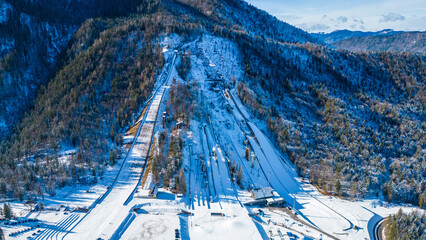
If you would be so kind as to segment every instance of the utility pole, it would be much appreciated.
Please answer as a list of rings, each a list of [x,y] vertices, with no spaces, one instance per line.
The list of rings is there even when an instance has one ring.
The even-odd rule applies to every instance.
[[[295,205],[297,193],[297,191],[294,195],[294,201],[293,208],[294,214],[296,214],[296,210]]]

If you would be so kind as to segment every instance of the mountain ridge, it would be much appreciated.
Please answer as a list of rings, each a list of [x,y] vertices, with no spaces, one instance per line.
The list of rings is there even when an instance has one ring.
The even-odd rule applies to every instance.
[[[426,54],[426,32],[404,32],[391,35],[368,36],[366,37],[354,37],[346,39],[333,43],[332,46],[340,49],[344,49],[352,51],[380,51],[403,52],[409,52],[422,54]]]
[[[404,52],[409,52],[422,54],[426,54],[426,32],[418,31],[395,31],[391,29],[386,29],[376,32],[365,32],[359,31],[339,30],[327,34],[323,33],[312,34],[312,35],[338,49],[343,49],[351,51],[381,51]]]
[[[322,33],[324,32],[316,33],[311,33],[311,36],[312,35],[328,44],[330,44],[343,40],[354,37],[364,37],[371,36],[388,35],[392,35],[404,32],[405,31],[396,31],[392,29],[385,29],[378,31],[353,31],[345,29],[341,30],[336,30],[330,33]]]

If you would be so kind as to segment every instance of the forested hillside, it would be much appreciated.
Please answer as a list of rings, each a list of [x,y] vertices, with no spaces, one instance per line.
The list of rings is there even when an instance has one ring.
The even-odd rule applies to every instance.
[[[417,204],[425,195],[425,133],[426,129],[425,118],[425,55],[384,53],[361,54],[332,50],[322,46],[308,44],[300,45],[258,43],[246,43],[242,49],[245,51],[246,81],[239,86],[240,97],[252,108],[254,113],[267,121],[268,129],[276,136],[277,142],[299,169],[300,175],[308,178],[325,192],[353,198],[384,194],[388,201],[403,201]]]
[[[383,195],[389,201],[400,201],[418,204],[426,195],[426,168],[425,164],[426,138],[426,88],[425,55],[405,53],[355,53],[331,49],[301,30],[281,22],[267,14],[239,0],[198,0],[140,0],[131,2],[135,12],[119,17],[88,19],[80,26],[56,64],[56,69],[46,86],[41,89],[31,109],[22,120],[10,140],[4,141],[0,150],[0,194],[22,198],[38,197],[44,191],[53,194],[56,187],[74,183],[91,183],[101,174],[106,164],[114,164],[122,142],[121,137],[152,89],[155,79],[165,63],[158,42],[168,34],[175,33],[186,39],[206,33],[230,39],[238,45],[243,58],[244,78],[237,79],[239,95],[255,116],[266,123],[269,135],[275,136],[276,144],[296,166],[301,176],[308,178],[325,193],[351,198]],[[56,155],[65,149],[75,149],[70,161],[60,161]]]
[[[33,4],[19,1],[10,1],[0,0],[0,7],[2,10],[0,18],[0,97],[0,140],[10,133],[16,121],[23,116],[22,112],[27,109],[35,95],[39,85],[46,82],[49,70],[53,68],[56,59],[61,50],[65,47],[70,37],[77,27],[74,23],[67,23],[58,21],[52,22],[30,14],[37,13],[40,8],[32,8]],[[50,9],[44,7],[44,11],[40,11],[40,14],[44,13]],[[50,13],[45,16],[55,16]]]
[[[163,55],[154,40],[164,31],[165,23],[174,24],[171,19],[160,20],[165,16],[148,14],[155,13],[159,6],[155,3],[145,2],[141,11],[142,16],[136,17],[109,19],[92,19],[85,22],[73,37],[67,50],[57,64],[61,67],[36,98],[33,109],[24,117],[11,139],[2,143],[0,160],[2,165],[1,179],[1,194],[22,198],[41,194],[43,190],[54,195],[54,188],[73,183],[83,184],[93,182],[106,164],[114,164],[119,152],[118,148],[122,143],[121,131],[129,125],[129,121],[138,110],[142,102],[146,100],[153,86],[158,72],[164,64]],[[61,162],[56,154],[64,148],[78,149],[69,162]],[[90,175],[90,179],[80,177]]]
[[[22,117],[24,112],[30,107],[39,87],[47,82],[55,73],[55,67],[59,56],[66,47],[70,39],[85,19],[93,17],[117,17],[137,11],[138,1],[98,0],[81,1],[75,0],[38,0],[34,1],[22,0],[0,0],[0,141],[9,136],[16,122]]]

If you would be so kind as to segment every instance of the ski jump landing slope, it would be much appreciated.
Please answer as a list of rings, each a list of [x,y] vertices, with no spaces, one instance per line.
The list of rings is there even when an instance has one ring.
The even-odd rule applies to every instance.
[[[109,239],[127,216],[132,205],[125,206],[124,204],[135,188],[138,185],[142,169],[147,159],[147,155],[152,137],[154,126],[155,117],[157,114],[160,103],[166,87],[161,87],[154,97],[147,114],[146,119],[142,122],[140,131],[138,133],[134,147],[130,149],[130,153],[117,177],[116,182],[110,187],[112,188],[106,197],[69,233],[64,239],[96,239],[98,238]]]
[[[234,90],[229,91],[239,111],[233,111],[235,115],[240,115],[239,118],[244,118],[247,124],[254,136],[247,136],[260,165],[265,173],[269,182],[276,192],[282,197],[291,205],[295,205],[296,210],[311,224],[331,234],[340,233],[350,229],[354,225],[349,220],[335,210],[329,207],[318,199],[315,195],[319,195],[318,191],[310,189],[302,188],[300,181],[297,180],[297,175],[293,168],[281,159],[268,139],[256,125],[250,121],[249,115]]]
[[[189,217],[190,226],[189,233],[191,239],[201,239],[205,240],[216,239],[251,239],[255,240],[262,239],[254,223],[249,216],[248,212],[241,203],[237,200],[237,194],[230,178],[228,169],[225,157],[221,149],[217,144],[212,136],[210,128],[206,127],[206,131],[200,130],[200,140],[199,144],[194,144],[195,152],[199,153],[203,152],[209,165],[208,175],[211,175],[208,186],[214,188],[211,191],[212,195],[212,201],[208,203],[208,196],[206,196],[209,191],[201,175],[200,168],[194,168],[194,174],[191,174],[191,192],[193,212],[193,216]],[[194,162],[192,166],[196,166],[194,158],[190,160]],[[216,156],[212,151],[214,147]]]

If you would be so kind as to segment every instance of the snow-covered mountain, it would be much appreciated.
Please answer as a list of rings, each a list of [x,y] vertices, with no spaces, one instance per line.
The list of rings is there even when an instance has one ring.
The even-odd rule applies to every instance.
[[[381,51],[404,52],[408,52],[424,54],[426,53],[426,32],[412,32],[394,31],[390,29],[386,29],[378,32],[367,32],[343,30],[336,31],[327,34],[323,33],[312,34],[312,35],[338,49],[344,49],[352,51]]]
[[[400,33],[403,31],[395,31],[391,29],[386,29],[379,31],[376,32],[362,31],[338,30],[334,31],[330,33],[312,33],[313,36],[325,42],[326,43],[330,44],[341,41],[342,40],[354,37],[364,37],[371,36],[392,35]]]
[[[408,52],[413,53],[426,54],[426,32],[404,32],[400,33],[391,35],[384,35],[361,37],[355,37],[342,40],[331,44],[333,46],[339,49],[344,49],[352,51],[380,51],[403,52]]]
[[[70,186],[98,186],[104,183],[104,174],[114,171],[118,179],[133,185],[110,189],[121,200],[128,202],[136,191],[132,186],[152,181],[175,193],[187,193],[185,181],[192,172],[190,162],[196,163],[199,169],[212,167],[204,161],[217,160],[216,167],[210,171],[221,185],[215,186],[197,178],[206,196],[206,188],[216,188],[231,196],[226,204],[236,216],[248,216],[237,202],[237,184],[248,195],[249,177],[259,176],[251,181],[265,187],[271,185],[288,202],[294,199],[289,193],[294,194],[305,187],[303,181],[309,180],[309,188],[315,186],[323,193],[346,199],[374,198],[396,203],[403,202],[420,206],[426,197],[425,162],[426,130],[425,120],[426,56],[421,54],[385,52],[355,52],[336,50],[315,37],[239,0],[149,0],[57,1],[51,0],[29,1],[2,1],[1,42],[1,126],[16,129],[0,146],[0,196],[21,201],[54,195]],[[299,201],[301,212],[308,216],[323,227],[346,229],[355,235],[357,231],[352,222],[329,209],[315,208],[321,206],[306,190]],[[135,213],[124,215],[131,208],[120,202],[120,208],[114,208],[114,214],[125,220],[132,220]],[[336,225],[321,221],[324,212],[339,220]],[[95,235],[113,236],[107,222]],[[138,178],[143,162],[149,170],[150,176]],[[109,208],[115,204],[106,191],[104,204]],[[94,223],[104,216],[108,218],[108,212],[89,218]],[[227,159],[243,160],[239,168]],[[241,224],[253,225],[252,220],[242,217]],[[86,228],[91,225],[83,225],[80,230],[91,234]],[[201,227],[197,237],[209,230]],[[98,204],[97,200],[89,204],[91,210]],[[119,228],[122,222],[113,222],[114,227]],[[153,125],[157,118],[161,119],[161,124]],[[366,220],[362,219],[363,228],[367,228]],[[75,221],[77,214],[66,221]],[[294,182],[287,186],[282,182]]]

